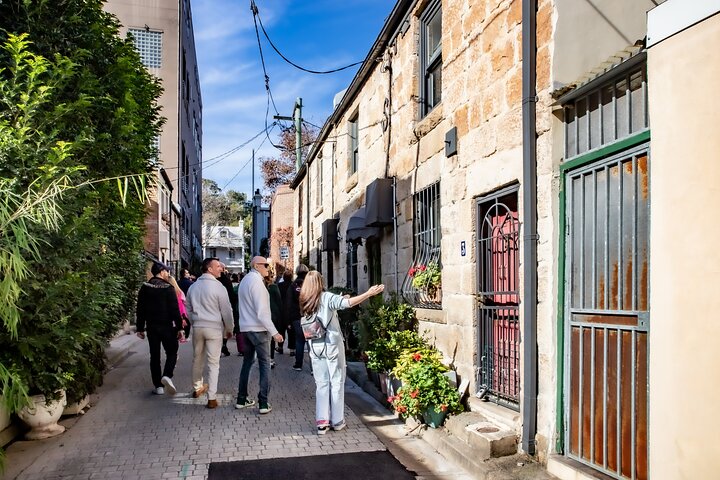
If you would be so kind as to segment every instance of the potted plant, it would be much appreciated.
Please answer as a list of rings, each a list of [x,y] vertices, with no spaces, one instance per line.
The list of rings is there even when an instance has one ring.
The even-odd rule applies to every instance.
[[[439,301],[441,286],[441,270],[439,264],[436,262],[430,262],[426,264],[420,264],[412,266],[408,273],[411,278],[412,276],[412,284],[415,289],[425,292],[433,301]]]
[[[388,301],[384,302],[378,297],[377,301],[371,301],[366,307],[361,310],[357,324],[357,330],[360,346],[364,351],[368,360],[367,368],[378,373],[379,379],[378,385],[383,393],[387,395],[388,373],[394,366],[398,354],[396,345],[389,346],[392,333],[400,331],[412,331],[416,329],[417,321],[414,310],[410,305],[399,300],[394,294]]]
[[[451,383],[448,377],[444,373],[449,370],[441,361],[439,352],[428,346],[417,350],[408,350],[402,353],[393,372],[402,382],[402,386],[396,395],[388,399],[395,410],[403,419],[412,416],[422,419],[424,423],[433,428],[439,427],[447,416],[463,410],[457,390]]]
[[[415,350],[425,346],[425,341],[418,333],[413,330],[403,330],[399,331],[391,332],[387,338],[379,339],[372,343],[371,347],[367,352],[367,367],[373,370],[386,374],[394,369],[402,352],[409,349]],[[400,388],[400,382],[396,375],[386,375],[385,381],[386,389],[382,392],[387,394],[392,395]]]

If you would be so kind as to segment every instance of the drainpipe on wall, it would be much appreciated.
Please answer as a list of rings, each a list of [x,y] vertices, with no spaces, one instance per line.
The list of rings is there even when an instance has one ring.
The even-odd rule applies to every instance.
[[[536,0],[522,0],[522,90],[523,150],[523,275],[524,283],[523,316],[523,343],[522,426],[522,449],[529,455],[535,455],[537,422],[537,194],[536,111],[536,68],[537,58],[536,31],[537,9]]]

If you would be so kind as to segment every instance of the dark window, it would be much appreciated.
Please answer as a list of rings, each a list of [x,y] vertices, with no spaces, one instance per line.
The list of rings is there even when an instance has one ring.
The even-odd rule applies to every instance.
[[[368,256],[369,280],[369,284],[371,285],[382,284],[381,253],[380,242],[373,240],[368,240],[366,245]]]
[[[351,289],[356,292],[358,288],[358,274],[357,269],[358,267],[357,244],[349,242],[347,244],[347,282],[346,287]]]
[[[358,154],[358,143],[358,126],[359,114],[356,112],[348,122],[349,148],[349,169],[351,175],[357,172],[359,155]]]
[[[297,223],[298,227],[302,226],[303,204],[303,185],[300,185],[298,189],[298,221]]]
[[[424,116],[440,103],[442,96],[442,10],[440,1],[435,1],[427,7],[420,19],[421,27],[421,72],[423,80],[421,89],[422,107],[422,115]]]

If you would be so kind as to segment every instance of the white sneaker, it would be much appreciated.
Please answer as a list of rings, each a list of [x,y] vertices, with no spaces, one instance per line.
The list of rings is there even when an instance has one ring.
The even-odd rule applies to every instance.
[[[158,395],[164,395],[165,393],[164,388],[162,387],[158,387],[153,390],[153,394]]]
[[[175,395],[177,390],[172,381],[169,377],[165,376],[161,377],[161,382],[164,386],[167,391],[167,393],[171,395]]]

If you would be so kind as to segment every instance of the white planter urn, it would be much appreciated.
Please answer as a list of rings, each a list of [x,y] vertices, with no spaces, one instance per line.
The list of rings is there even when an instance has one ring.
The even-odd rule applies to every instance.
[[[35,395],[30,397],[31,401],[31,405],[25,407],[18,412],[19,418],[32,429],[24,435],[27,440],[35,440],[48,438],[63,433],[66,427],[56,424],[61,416],[66,403],[66,397],[64,389],[60,398],[47,404],[44,395]]]

